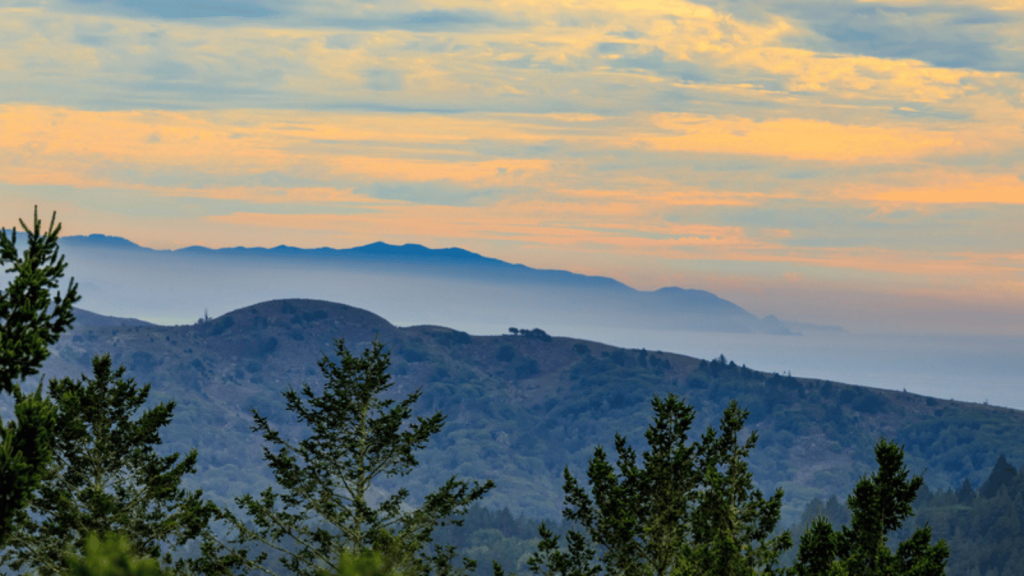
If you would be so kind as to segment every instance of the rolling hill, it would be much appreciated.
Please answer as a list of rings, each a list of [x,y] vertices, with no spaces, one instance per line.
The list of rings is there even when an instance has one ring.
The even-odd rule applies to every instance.
[[[269,482],[257,437],[249,432],[251,406],[291,435],[301,433],[280,401],[282,389],[321,382],[315,362],[340,338],[358,351],[376,338],[390,346],[396,395],[422,390],[418,411],[443,411],[448,417],[446,427],[422,454],[420,470],[401,482],[411,487],[414,497],[452,474],[498,482],[486,504],[541,518],[558,516],[561,503],[561,470],[567,465],[579,475],[596,445],[610,445],[617,431],[638,445],[649,420],[651,396],[675,393],[697,408],[698,420],[692,434],[696,438],[733,397],[750,410],[749,429],[757,429],[762,438],[750,461],[757,481],[765,490],[781,485],[786,491],[786,523],[795,519],[811,499],[847,494],[858,476],[874,468],[872,446],[882,434],[906,445],[909,466],[935,488],[959,486],[966,477],[977,486],[983,481],[1002,452],[1013,461],[1024,461],[1024,413],[1014,410],[756,371],[722,359],[711,361],[654,351],[618,348],[596,342],[552,336],[532,325],[502,336],[477,336],[438,326],[397,327],[367,310],[316,300],[271,300],[188,326],[114,325],[86,315],[55,347],[43,370],[50,376],[88,373],[91,356],[108,352],[140,382],[152,382],[154,401],[176,400],[175,418],[164,437],[166,450],[198,448],[200,471],[195,481],[221,502],[243,491],[258,491]]]

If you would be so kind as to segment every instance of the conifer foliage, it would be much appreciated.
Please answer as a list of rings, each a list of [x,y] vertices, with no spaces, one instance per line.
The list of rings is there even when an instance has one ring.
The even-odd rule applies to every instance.
[[[888,545],[889,535],[898,530],[913,513],[911,505],[924,482],[921,476],[911,477],[903,462],[903,448],[896,443],[882,438],[874,448],[879,470],[858,482],[847,501],[852,517],[849,525],[836,532],[827,520],[818,517],[801,538],[797,561],[792,572],[797,576],[941,576],[951,552],[944,541],[931,542],[931,529],[927,526],[917,529],[893,551]]]
[[[27,238],[24,251],[19,250],[17,243],[17,227],[0,230],[0,267],[9,275],[10,281],[0,293],[0,392],[11,394],[15,399],[14,419],[0,425],[0,546],[7,540],[14,517],[26,504],[41,480],[43,470],[51,458],[51,434],[56,424],[54,407],[41,394],[41,387],[31,394],[23,393],[20,386],[22,380],[37,373],[49,353],[48,347],[56,343],[61,333],[69,329],[74,320],[73,305],[79,298],[76,285],[72,279],[62,297],[58,286],[67,266],[57,244],[61,228],[54,213],[48,229],[43,229],[36,210],[31,227],[19,221]]]
[[[742,443],[739,436],[748,413],[734,402],[725,410],[718,431],[710,427],[698,443],[687,441],[695,410],[671,393],[664,400],[654,397],[654,420],[645,435],[650,450],[642,454],[642,467],[625,438],[616,435],[615,448],[619,460],[613,468],[604,450],[598,446],[588,468],[589,491],[565,468],[565,518],[577,526],[566,533],[566,546],[560,549],[557,536],[543,524],[540,529],[541,543],[529,562],[530,569],[545,576],[594,576],[600,574],[621,574],[629,576],[706,575],[745,575],[777,573],[780,554],[792,545],[788,532],[772,536],[781,513],[782,490],[767,498],[755,488],[745,460],[758,439],[753,433]]]
[[[125,536],[110,535],[101,540],[97,535],[91,535],[86,543],[85,554],[80,557],[73,557],[68,559],[69,569],[67,573],[71,576],[165,576],[165,572],[160,569],[158,561],[152,558],[137,558],[133,553],[133,546],[129,538]]]
[[[92,378],[50,380],[47,394],[56,402],[58,427],[53,432],[53,458],[29,507],[18,515],[6,549],[0,557],[4,564],[14,569],[30,568],[42,575],[64,573],[70,568],[67,557],[85,552],[90,538],[120,538],[131,546],[131,555],[155,559],[162,557],[164,564],[184,569],[195,562],[179,559],[172,561],[171,552],[192,540],[201,538],[217,508],[202,498],[202,491],[187,491],[180,486],[184,476],[195,472],[197,453],[194,449],[183,458],[177,453],[160,457],[154,448],[161,443],[159,429],[170,423],[175,405],[173,401],[156,405],[134,418],[148,400],[150,385],[138,386],[132,379],[124,377],[125,367],[113,369],[110,356],[94,357]]]
[[[379,553],[389,568],[407,575],[453,573],[454,549],[430,546],[434,527],[448,523],[460,524],[458,516],[493,487],[493,482],[468,482],[452,477],[414,509],[405,504],[409,492],[404,488],[374,503],[374,483],[383,477],[404,476],[418,464],[415,454],[442,428],[445,418],[441,413],[413,419],[412,408],[420,395],[418,391],[398,401],[384,397],[394,383],[389,372],[390,356],[382,343],[374,341],[359,357],[352,354],[341,340],[335,342],[338,363],[325,356],[318,364],[326,381],[321,395],[307,384],[284,392],[286,406],[308,430],[308,436],[300,441],[287,440],[254,409],[254,427],[274,449],[265,446],[264,456],[282,491],[268,488],[258,496],[246,495],[235,500],[250,521],[244,522],[233,515],[226,517],[235,530],[234,545],[260,544],[273,550],[280,556],[284,574],[313,575],[341,565],[346,554]],[[250,568],[274,574],[263,554],[245,563]],[[467,561],[463,568],[474,566]]]

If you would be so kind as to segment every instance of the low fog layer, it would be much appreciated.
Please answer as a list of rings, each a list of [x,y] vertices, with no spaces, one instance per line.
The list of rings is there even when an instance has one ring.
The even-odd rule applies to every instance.
[[[723,353],[728,359],[755,369],[894,390],[902,390],[923,395],[1024,409],[1024,353],[1024,338],[1012,336],[874,334],[870,335],[816,332],[793,336],[777,336],[758,334],[697,333],[648,330],[594,330],[566,327],[566,332],[580,335],[583,331],[594,339],[616,345],[670,351],[708,359]]]

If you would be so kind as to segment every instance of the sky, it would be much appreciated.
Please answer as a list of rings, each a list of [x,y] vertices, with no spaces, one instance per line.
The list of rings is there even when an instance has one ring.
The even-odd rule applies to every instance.
[[[1024,0],[931,1],[781,0],[664,1],[624,0],[428,1],[270,0],[0,0],[0,225],[9,226],[37,205],[44,214],[56,209],[66,234],[108,233],[154,248],[249,246],[350,247],[378,241],[460,247],[510,262],[609,276],[646,291],[669,285],[709,290],[757,313],[866,331],[1024,335]]]

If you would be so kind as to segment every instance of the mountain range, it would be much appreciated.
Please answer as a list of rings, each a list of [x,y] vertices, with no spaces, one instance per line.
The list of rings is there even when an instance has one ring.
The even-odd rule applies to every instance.
[[[173,250],[153,250],[118,237],[94,235],[65,237],[60,243],[71,265],[68,272],[81,282],[86,307],[119,316],[146,317],[167,323],[190,321],[212,309],[220,312],[274,298],[299,296],[345,302],[381,312],[401,324],[431,322],[472,326],[521,323],[611,328],[641,325],[647,328],[732,333],[792,334],[797,331],[835,328],[790,324],[771,316],[760,318],[737,305],[706,291],[669,287],[653,291],[636,290],[614,279],[556,270],[542,270],[487,257],[458,248],[432,249],[416,244],[397,246],[379,242],[349,249],[303,249],[291,247],[211,249],[197,246]]]

